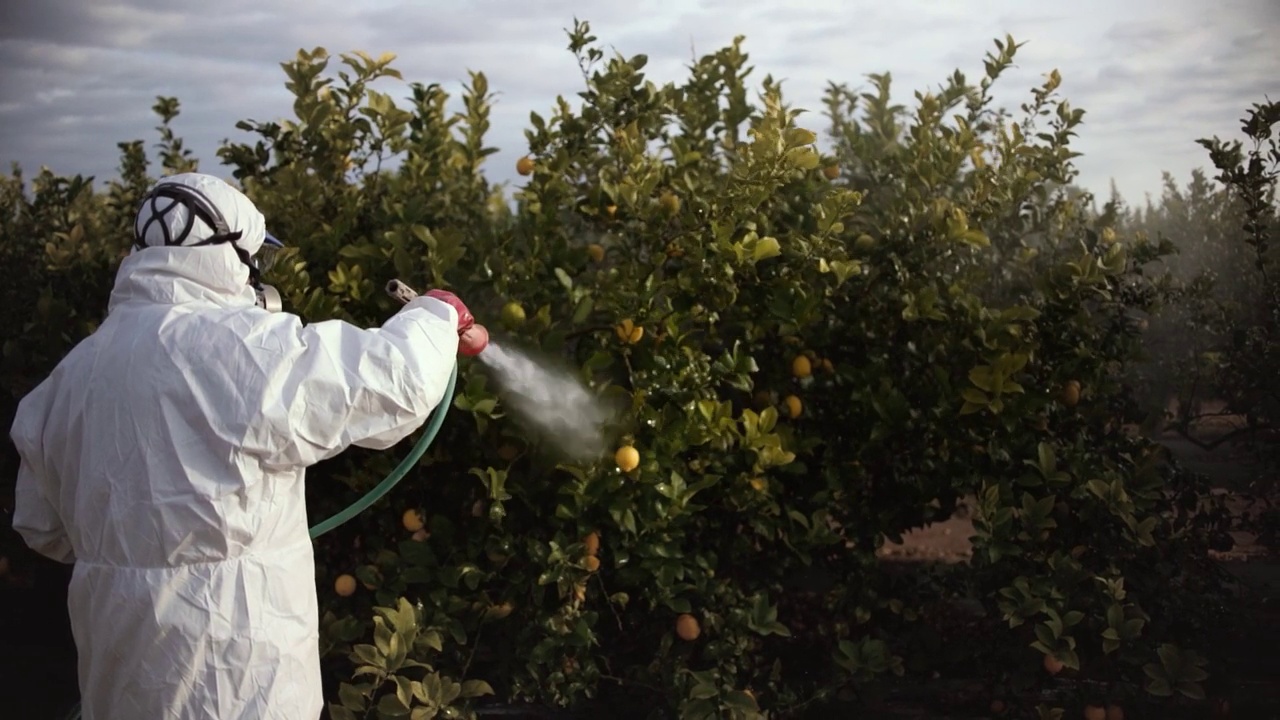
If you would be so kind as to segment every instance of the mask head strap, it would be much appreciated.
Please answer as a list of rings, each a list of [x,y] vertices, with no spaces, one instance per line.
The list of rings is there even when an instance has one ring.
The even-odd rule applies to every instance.
[[[237,241],[242,235],[241,231],[232,232],[219,210],[200,192],[187,186],[171,183],[156,185],[143,199],[143,206],[150,205],[151,215],[139,229],[135,224],[134,247],[144,250],[147,246],[145,239],[153,223],[158,223],[166,246],[180,246],[189,237],[197,217],[213,229],[214,234],[209,238],[193,243],[187,247],[205,246]],[[164,218],[180,205],[187,209],[186,224],[175,236]],[[162,199],[171,200],[167,205],[161,206]]]

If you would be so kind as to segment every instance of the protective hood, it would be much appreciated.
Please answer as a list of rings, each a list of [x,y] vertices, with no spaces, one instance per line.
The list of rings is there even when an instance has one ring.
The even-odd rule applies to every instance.
[[[220,215],[230,233],[240,234],[233,243],[251,256],[257,254],[267,237],[264,217],[251,200],[240,191],[217,177],[201,173],[182,173],[163,178],[155,186],[160,189],[167,185],[180,185],[195,191],[207,201],[211,217],[203,217],[197,212],[193,218],[188,206],[171,198],[160,196],[149,198],[139,210],[135,223],[135,232],[146,247],[161,247],[172,244],[171,240],[181,238],[179,246],[191,247],[207,241],[218,233],[209,221]]]
[[[262,249],[265,242],[278,245],[266,232],[264,217],[248,197],[221,179],[203,173],[182,173],[161,179],[140,205],[135,221],[135,241],[132,253],[122,261],[109,302],[108,312],[124,303],[136,302],[171,305],[202,303],[222,307],[244,307],[256,304],[248,260]],[[186,191],[174,194],[175,185]]]
[[[227,308],[253,306],[256,301],[255,290],[248,284],[249,268],[240,259],[230,244],[201,247],[149,247],[144,251],[135,251],[121,262],[109,301],[108,313],[124,303],[146,303],[170,305],[201,303]]]

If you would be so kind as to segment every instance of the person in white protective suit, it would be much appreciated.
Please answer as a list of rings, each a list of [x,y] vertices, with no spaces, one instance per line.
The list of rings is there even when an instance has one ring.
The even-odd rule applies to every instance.
[[[13,524],[30,548],[58,561],[74,564],[67,605],[77,650],[82,716],[86,720],[245,720],[318,718],[322,710],[316,582],[304,497],[304,469],[351,446],[387,449],[420,427],[443,398],[456,353],[477,354],[474,319],[463,304],[449,292],[432,291],[408,303],[378,329],[364,329],[336,320],[305,325],[294,315],[260,308],[260,249],[281,246],[265,232],[264,217],[243,193],[213,176],[188,172],[160,180],[139,208],[134,249],[120,264],[103,325],[74,349],[21,403],[10,434],[21,456]]]

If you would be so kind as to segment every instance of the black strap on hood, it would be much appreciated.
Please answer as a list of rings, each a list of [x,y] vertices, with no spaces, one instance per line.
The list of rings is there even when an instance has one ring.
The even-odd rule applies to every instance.
[[[155,186],[143,199],[143,206],[150,205],[151,215],[139,230],[135,222],[134,246],[140,250],[148,247],[145,238],[153,223],[159,222],[166,246],[181,246],[190,235],[197,216],[215,232],[210,237],[186,246],[195,247],[232,242],[241,238],[243,233],[239,231],[232,232],[218,208],[202,193],[193,188],[175,183],[163,183]],[[168,223],[163,220],[180,204],[188,210],[185,226],[177,236],[173,235]],[[162,208],[159,203],[162,197],[173,201]]]
[[[134,246],[140,250],[147,248],[145,238],[153,223],[158,223],[164,238],[165,246],[200,247],[230,242],[238,257],[249,269],[252,283],[256,286],[261,282],[260,271],[247,251],[235,244],[243,235],[242,231],[232,231],[218,208],[202,193],[191,187],[175,183],[162,183],[157,185],[143,197],[142,206],[150,205],[151,215],[139,230],[135,222]],[[180,205],[188,209],[186,223],[179,234],[175,236],[164,218]],[[213,229],[214,235],[186,246],[183,242],[189,237],[197,217]],[[162,197],[173,201],[161,208],[159,202]]]

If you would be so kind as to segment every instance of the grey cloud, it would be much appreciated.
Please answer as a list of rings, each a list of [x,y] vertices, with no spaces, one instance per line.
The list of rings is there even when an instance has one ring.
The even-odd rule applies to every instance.
[[[1132,21],[1114,24],[1102,37],[1123,46],[1123,49],[1134,51],[1144,51],[1158,48],[1177,38],[1178,34],[1176,29],[1167,26],[1163,26],[1151,21],[1143,22]]]
[[[75,0],[11,0],[0,4],[0,40],[16,39],[25,40],[47,40],[57,42],[83,42],[92,40],[92,29],[89,25],[86,4]]]
[[[1236,36],[1230,43],[1230,47],[1233,52],[1245,52],[1250,53],[1275,49],[1271,44],[1271,33],[1280,30],[1280,18],[1278,18],[1273,29],[1269,30],[1257,29],[1252,31],[1248,31]]]
[[[712,52],[744,33],[756,87],[766,73],[782,79],[789,102],[819,114],[821,90],[830,79],[865,86],[865,73],[892,71],[898,101],[910,104],[912,91],[934,89],[958,67],[976,81],[992,40],[1008,32],[1028,43],[996,90],[999,103],[1015,107],[1056,66],[1064,76],[1063,94],[1089,111],[1079,144],[1084,181],[1098,186],[1115,174],[1127,196],[1133,187],[1158,187],[1160,170],[1203,165],[1194,137],[1234,131],[1238,115],[1267,89],[1276,95],[1277,61],[1264,23],[1280,21],[1280,4],[1270,0],[1228,0],[1211,10],[1189,0],[1135,0],[1132,8],[1111,0],[1080,0],[1067,7],[983,0],[959,6],[929,2],[812,1],[801,10],[769,0],[645,0],[587,5],[573,0],[484,0],[455,4],[396,2],[340,3],[335,0],[228,0],[208,9],[162,0],[10,0],[0,3],[0,61],[7,69],[0,81],[0,163],[18,158],[29,169],[45,162],[58,171],[113,175],[118,140],[155,140],[150,106],[156,94],[178,95],[183,105],[177,126],[208,168],[216,171],[215,149],[222,138],[245,139],[233,126],[239,118],[271,119],[291,113],[280,64],[300,49],[323,45],[334,54],[351,49],[395,52],[406,79],[457,88],[469,69],[484,71],[497,98],[490,142],[503,150],[489,162],[495,180],[514,179],[511,164],[524,149],[523,132],[530,109],[546,114],[560,93],[573,102],[582,82],[563,33],[575,16],[589,20],[605,49],[651,57],[646,73],[657,82],[684,79],[692,55]],[[379,88],[403,98],[404,86],[388,82]]]
[[[1224,0],[1212,6],[1215,12],[1231,16],[1241,23],[1252,27],[1267,28],[1273,32],[1280,28],[1280,4],[1272,0]]]
[[[1038,7],[1033,11],[1027,12],[1020,9],[1017,14],[1003,13],[998,15],[996,24],[1002,27],[1010,27],[1016,25],[1023,27],[1046,28],[1059,24],[1070,19],[1070,13],[1046,11],[1045,7]]]
[[[359,20],[360,25],[382,45],[422,48],[444,47],[456,50],[456,47],[478,45],[482,47],[531,45],[546,41],[546,37],[532,38],[525,36],[528,21],[519,16],[498,14],[486,17],[472,7],[460,12],[441,13],[429,6],[416,5],[388,7],[363,13]]]
[[[562,48],[568,42],[563,30],[571,28],[576,3],[565,0],[542,0],[538,2],[510,3],[487,0],[459,5],[444,10],[437,4],[402,3],[360,12],[358,21],[378,42],[400,45],[407,42],[453,46],[478,44],[482,46],[544,46],[551,42],[553,31]],[[627,13],[622,4],[605,3],[591,10],[590,17],[593,26],[625,18]],[[631,12],[642,12],[652,2],[627,3]],[[534,33],[528,32],[532,23],[540,29]]]
[[[1108,63],[1098,69],[1097,78],[1100,83],[1122,82],[1131,81],[1136,77],[1132,69],[1122,63]]]
[[[193,27],[205,26],[215,28],[234,21],[241,11],[252,9],[252,4],[243,0],[230,0],[219,4],[217,17],[206,17],[188,4],[192,11],[178,9],[171,3],[158,0],[101,0],[91,3],[80,0],[10,0],[0,5],[0,39],[41,40],[59,44],[75,44],[79,46],[124,48],[144,43],[163,44],[166,33],[190,21]]]

